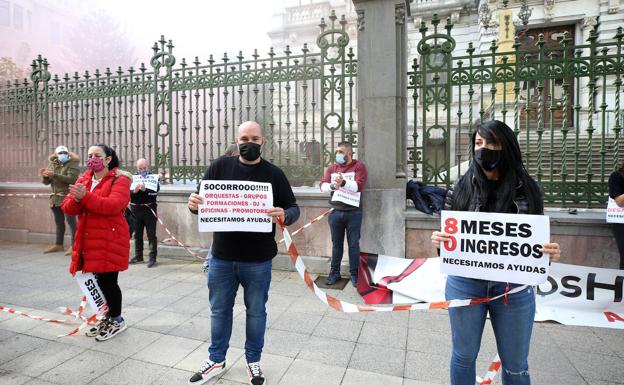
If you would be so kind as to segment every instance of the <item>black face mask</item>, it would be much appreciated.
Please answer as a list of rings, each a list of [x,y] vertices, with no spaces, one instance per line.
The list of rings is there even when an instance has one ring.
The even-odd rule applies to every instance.
[[[260,157],[261,151],[261,145],[251,142],[244,143],[238,144],[240,156],[242,156],[245,160],[250,161],[254,161]]]
[[[475,151],[474,159],[481,168],[486,171],[492,171],[496,169],[500,165],[501,161],[501,150],[493,150],[485,148],[480,149]]]

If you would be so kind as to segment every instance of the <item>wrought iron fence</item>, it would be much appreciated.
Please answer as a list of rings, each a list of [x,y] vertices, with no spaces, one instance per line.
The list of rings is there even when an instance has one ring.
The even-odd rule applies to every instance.
[[[541,33],[527,43],[528,36],[518,36],[512,41],[511,50],[502,51],[495,40],[487,53],[478,53],[471,42],[464,55],[456,55],[456,43],[451,34],[453,26],[449,19],[444,26],[435,15],[430,30],[423,21],[420,31],[422,36],[417,48],[421,60],[414,59],[408,78],[413,110],[411,118],[414,124],[408,151],[412,176],[430,184],[449,186],[456,177],[466,171],[468,165],[469,139],[477,120],[491,118],[505,121],[518,136],[523,152],[525,166],[544,188],[546,204],[567,207],[594,207],[606,204],[608,176],[620,163],[620,138],[624,116],[621,101],[624,58],[622,54],[624,33],[620,27],[612,40],[600,41],[595,30],[590,31],[586,44],[574,45],[566,32],[553,44],[555,37],[547,42]]]
[[[304,46],[298,53],[287,48],[281,56],[272,50],[262,59],[256,50],[248,59],[241,54],[234,58],[224,55],[220,61],[211,56],[205,64],[197,58],[192,62],[176,59],[172,42],[162,38],[154,44],[149,67],[143,64],[137,69],[110,71],[59,76],[50,74],[47,61],[41,57],[33,61],[30,81],[15,81],[0,89],[0,133],[2,140],[0,180],[36,180],[36,171],[57,145],[63,144],[84,157],[89,146],[98,143],[107,143],[116,149],[125,167],[130,169],[136,159],[143,157],[169,182],[199,179],[209,163],[224,153],[229,144],[235,143],[236,127],[243,122],[251,119],[260,123],[267,141],[263,149],[263,157],[283,168],[294,185],[309,185],[320,178],[323,167],[329,163],[336,143],[347,138],[357,144],[357,127],[354,105],[356,86],[357,62],[345,30],[346,18],[339,18],[332,12],[327,23],[322,19],[315,47]]]

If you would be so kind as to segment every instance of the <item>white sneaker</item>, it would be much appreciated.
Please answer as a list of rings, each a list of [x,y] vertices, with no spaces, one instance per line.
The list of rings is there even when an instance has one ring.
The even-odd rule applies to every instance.
[[[85,332],[86,337],[95,337],[101,333],[106,327],[109,322],[110,322],[110,318],[106,316],[100,320],[100,321]]]
[[[213,362],[208,358],[201,367],[198,372],[194,373],[192,377],[190,378],[188,383],[196,385],[202,384],[215,377],[225,371],[225,361],[218,363]]]
[[[95,338],[96,341],[101,342],[109,339],[122,332],[127,329],[127,325],[122,317],[121,322],[110,320],[107,325]]]
[[[260,367],[260,362],[253,362],[247,364],[247,372],[249,380],[249,385],[266,385],[267,383],[265,379],[262,371]]]

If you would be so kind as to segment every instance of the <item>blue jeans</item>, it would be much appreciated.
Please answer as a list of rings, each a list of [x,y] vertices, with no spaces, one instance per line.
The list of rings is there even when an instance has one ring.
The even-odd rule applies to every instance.
[[[260,360],[263,347],[266,324],[266,305],[271,278],[272,261],[258,262],[238,262],[212,258],[210,262],[208,276],[209,301],[211,308],[211,343],[209,349],[209,358],[214,362],[221,362],[225,359],[232,331],[234,301],[240,283],[244,290],[244,301],[246,309],[246,331],[245,354],[247,362],[256,362]]]
[[[358,209],[350,211],[334,210],[329,216],[328,220],[331,232],[332,248],[331,272],[339,272],[344,248],[344,237],[346,232],[347,237],[349,260],[350,274],[357,277],[360,249],[359,244],[362,219],[362,209]]]
[[[476,374],[475,364],[480,347],[486,316],[489,310],[492,325],[502,366],[502,385],[531,385],[528,369],[528,358],[530,342],[535,312],[535,297],[534,288],[530,287],[522,291],[508,296],[508,304],[504,305],[504,297],[484,304],[449,309],[452,335],[452,353],[450,373],[451,377],[451,385],[474,385]],[[447,300],[454,299],[482,298],[496,296],[505,292],[506,283],[482,280],[453,276],[449,276],[446,284],[445,295]],[[521,285],[509,284],[509,290]]]

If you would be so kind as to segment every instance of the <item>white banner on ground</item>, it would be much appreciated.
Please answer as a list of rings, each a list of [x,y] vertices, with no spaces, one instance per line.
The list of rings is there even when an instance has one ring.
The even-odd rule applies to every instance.
[[[359,207],[361,194],[360,192],[352,192],[347,190],[343,188],[340,188],[334,192],[332,196],[331,201],[338,201],[352,206]],[[342,174],[344,180],[355,181],[355,172],[351,172]],[[335,181],[339,174],[340,173],[331,173],[331,179],[332,183]]]
[[[133,181],[129,188],[133,192],[137,185],[144,184],[146,188],[153,191],[157,191],[158,187],[159,178],[158,174],[150,174],[145,176],[139,175],[133,175]]]
[[[548,276],[549,256],[543,254],[540,250],[543,244],[548,243],[550,238],[549,227],[549,217],[540,215],[502,214],[495,213],[452,211],[442,210],[441,215],[442,231],[452,235],[450,241],[444,243],[440,249],[441,263],[441,273],[472,278],[532,285],[545,282]]]
[[[606,212],[606,223],[624,223],[624,207],[618,206],[614,200],[610,196],[608,199],[608,204]]]
[[[268,183],[241,181],[203,180],[200,186],[200,195],[203,199],[203,204],[198,207],[198,224],[199,232],[220,232],[233,231],[256,232],[272,232],[272,219],[267,214],[268,209],[273,208],[273,200],[272,185]]]
[[[552,263],[547,281],[536,288],[536,321],[552,320],[567,325],[587,326],[624,329],[624,304],[623,300],[624,282],[624,271],[559,263]],[[428,258],[408,275],[399,281],[385,284],[393,293],[392,302],[397,304],[419,301],[436,302],[445,300],[444,290],[447,276],[438,273],[442,258]],[[394,277],[402,274],[414,260],[379,255],[372,276],[373,284],[383,282],[384,277]],[[509,301],[513,301],[513,296],[509,296]]]
[[[81,289],[94,313],[99,314],[106,314],[108,311],[108,306],[105,297],[98,284],[97,279],[94,273],[79,273],[76,274],[76,279]]]

